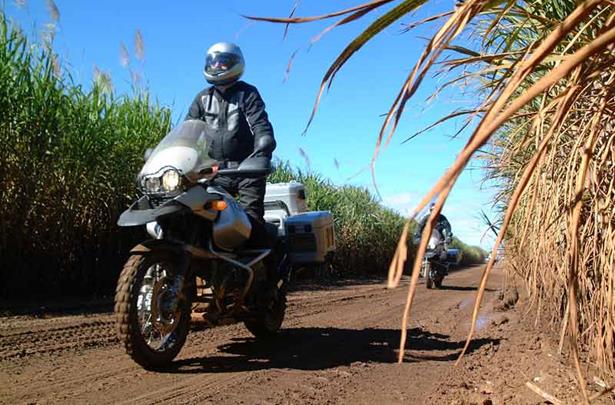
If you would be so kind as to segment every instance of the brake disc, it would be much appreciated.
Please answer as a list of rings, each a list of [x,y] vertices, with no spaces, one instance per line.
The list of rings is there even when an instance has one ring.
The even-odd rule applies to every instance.
[[[165,276],[162,280],[157,280],[153,288],[152,295],[152,324],[161,334],[166,335],[171,333],[177,328],[181,314],[180,304],[180,294],[170,284]]]

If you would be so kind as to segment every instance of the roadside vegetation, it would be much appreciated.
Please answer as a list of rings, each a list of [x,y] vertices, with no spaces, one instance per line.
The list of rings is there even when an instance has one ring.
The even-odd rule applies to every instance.
[[[134,177],[142,164],[143,151],[163,136],[170,127],[170,111],[152,104],[146,94],[133,97],[115,97],[96,83],[89,91],[72,82],[59,66],[56,58],[49,46],[30,42],[20,30],[0,14],[0,259],[2,270],[0,276],[0,295],[17,297],[53,295],[57,296],[76,295],[83,293],[112,291],[127,248],[136,241],[134,233],[119,230],[115,223],[119,214],[135,196]]]
[[[525,281],[538,324],[549,323],[560,331],[560,348],[572,350],[575,355],[577,342],[585,349],[591,362],[606,370],[615,371],[615,309],[613,305],[615,273],[615,86],[615,3],[598,1],[545,3],[533,1],[526,8],[528,16],[506,14],[493,32],[487,31],[481,52],[486,59],[479,68],[484,71],[533,50],[537,45],[554,41],[544,59],[533,61],[533,71],[523,77],[513,95],[521,98],[548,80],[550,85],[521,107],[491,139],[485,158],[490,169],[490,176],[503,185],[497,201],[509,203],[500,228],[507,236],[505,243],[511,271]],[[497,91],[518,69],[501,68],[497,75],[480,75],[489,78],[487,91]],[[571,65],[567,74],[557,75],[565,64]],[[497,61],[495,54],[508,54]]]
[[[437,200],[431,223],[441,209],[460,174],[472,157],[480,156],[487,166],[489,179],[495,180],[501,191],[495,202],[501,207],[501,218],[490,226],[499,235],[482,279],[473,314],[474,326],[486,284],[500,245],[504,242],[509,271],[525,282],[538,324],[548,323],[561,332],[561,347],[570,352],[578,373],[583,401],[589,402],[577,348],[586,349],[590,361],[605,371],[615,372],[615,307],[612,302],[615,276],[615,146],[615,85],[615,4],[608,0],[469,0],[452,2],[451,11],[418,20],[411,14],[424,4],[437,3],[426,0],[375,0],[346,9],[310,17],[297,17],[294,8],[290,18],[257,17],[253,19],[286,24],[296,24],[319,20],[336,19],[322,33],[380,11],[360,35],[353,39],[325,72],[314,113],[321,95],[350,58],[375,36],[404,18],[404,32],[428,23],[434,24],[436,30],[400,88],[376,138],[376,158],[381,145],[390,141],[405,107],[429,72],[448,73],[450,80],[443,87],[461,87],[476,104],[443,117],[431,127],[452,118],[465,117],[470,136],[451,167],[440,179],[417,207],[417,212],[433,199]],[[404,316],[400,355],[402,359],[408,321],[418,277],[419,260],[416,260]],[[406,260],[404,232],[392,265],[391,286],[396,285]],[[425,236],[417,252],[420,259],[427,243]],[[474,331],[472,326],[464,352]],[[428,225],[423,236],[431,231]]]
[[[487,256],[487,252],[481,248],[477,246],[472,246],[465,243],[456,237],[453,237],[453,240],[449,248],[454,248],[458,249],[460,253],[459,266],[467,266],[479,264],[483,264]]]

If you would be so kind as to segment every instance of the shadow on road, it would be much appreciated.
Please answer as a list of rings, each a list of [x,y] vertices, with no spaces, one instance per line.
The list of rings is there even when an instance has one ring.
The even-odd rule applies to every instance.
[[[478,287],[472,286],[456,286],[443,284],[440,289],[443,290],[464,291],[474,291],[478,290]],[[485,288],[485,292],[493,292],[498,291],[495,289]]]
[[[282,331],[277,339],[269,342],[258,341],[253,338],[236,338],[230,343],[219,346],[218,350],[224,354],[179,360],[162,372],[189,374],[219,372],[234,372],[275,369],[320,370],[351,364],[356,362],[367,363],[395,363],[400,336],[399,330],[391,329],[365,329],[361,330],[333,328],[290,328]],[[406,361],[450,361],[456,359],[465,342],[448,340],[449,336],[425,331],[416,328],[409,331],[408,337]],[[470,352],[484,345],[500,343],[498,339],[476,339],[470,348]]]

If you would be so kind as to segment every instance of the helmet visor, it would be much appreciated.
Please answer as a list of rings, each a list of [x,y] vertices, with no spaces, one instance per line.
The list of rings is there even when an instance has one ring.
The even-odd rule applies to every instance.
[[[232,53],[227,53],[222,52],[218,53],[210,54],[206,56],[205,72],[208,74],[214,76],[225,73],[230,70],[239,63],[239,56]]]

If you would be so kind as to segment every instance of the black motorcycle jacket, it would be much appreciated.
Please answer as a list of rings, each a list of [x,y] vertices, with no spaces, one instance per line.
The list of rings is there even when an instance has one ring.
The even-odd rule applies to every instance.
[[[210,158],[220,161],[232,161],[239,162],[243,160],[253,152],[258,139],[263,136],[273,136],[273,129],[268,119],[263,100],[255,87],[242,81],[238,81],[229,88],[222,91],[214,86],[205,89],[197,94],[189,109],[186,119],[198,119],[206,122],[208,133],[207,135],[211,143],[209,151]]]
[[[434,228],[442,234],[445,229],[450,237],[452,237],[452,228],[447,218],[442,214],[440,214],[437,219]],[[415,234],[415,238],[420,238],[429,218],[429,215],[427,215],[422,218],[417,227]]]

